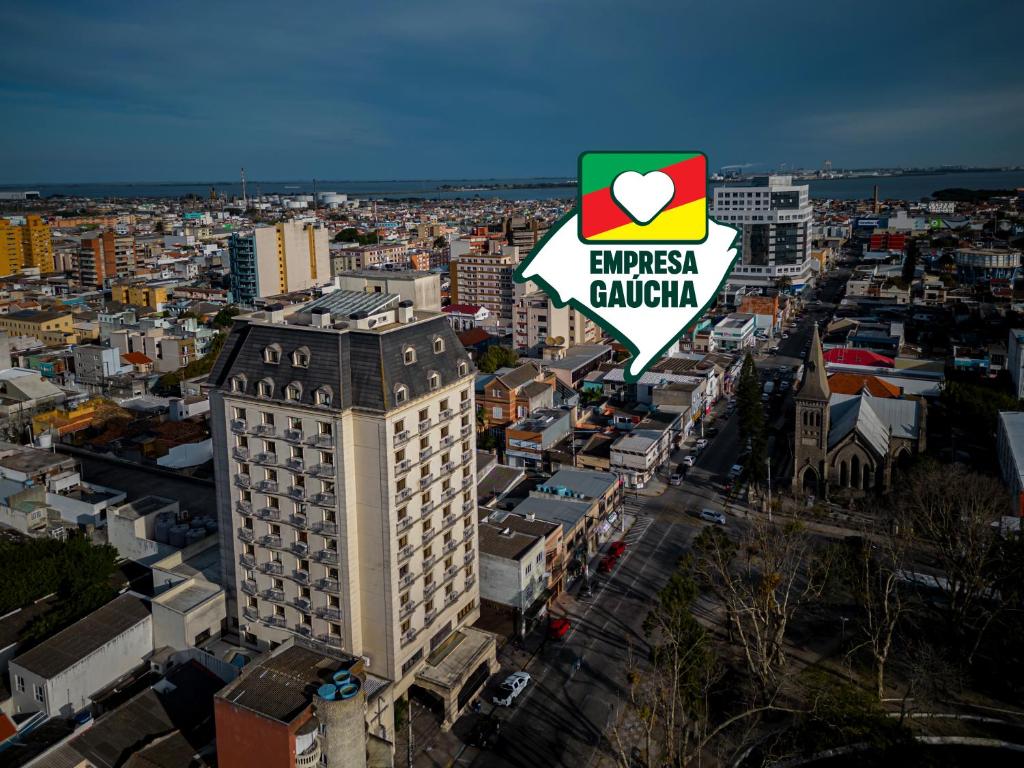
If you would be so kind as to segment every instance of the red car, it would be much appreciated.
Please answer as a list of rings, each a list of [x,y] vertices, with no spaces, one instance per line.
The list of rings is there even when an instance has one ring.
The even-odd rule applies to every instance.
[[[569,620],[564,618],[555,618],[550,620],[548,630],[548,638],[554,640],[559,640],[564,638],[571,628],[571,624]]]
[[[611,573],[617,562],[617,558],[613,555],[607,555],[599,562],[599,572],[604,573]]]
[[[612,543],[609,549],[609,554],[617,558],[621,556],[626,550],[627,546],[626,542],[620,540]]]

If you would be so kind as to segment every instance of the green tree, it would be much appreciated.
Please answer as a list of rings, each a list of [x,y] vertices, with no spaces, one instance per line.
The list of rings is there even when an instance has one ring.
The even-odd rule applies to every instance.
[[[761,397],[761,386],[753,358],[748,351],[744,360],[736,390],[740,438],[749,444],[749,451],[746,461],[747,478],[754,483],[762,483],[766,476],[766,440],[764,412]]]
[[[514,367],[518,362],[518,356],[516,352],[510,348],[498,345],[491,345],[484,353],[478,362],[478,367],[481,372],[488,373],[492,373],[500,368],[507,367]]]
[[[220,310],[213,318],[213,325],[217,328],[226,328],[231,326],[233,318],[241,312],[240,308],[234,305],[230,305]]]

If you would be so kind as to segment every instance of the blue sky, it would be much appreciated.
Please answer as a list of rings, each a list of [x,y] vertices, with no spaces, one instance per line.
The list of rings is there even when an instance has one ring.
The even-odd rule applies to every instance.
[[[1024,4],[1017,2],[900,1],[896,2],[658,2],[437,0],[431,3],[275,2],[57,2],[53,0],[5,0],[0,6],[0,149],[0,182],[234,179],[244,164],[251,179],[388,179],[573,175],[576,155],[583,149],[702,149],[713,167],[749,163],[762,170],[784,163],[815,168],[828,158],[837,166],[1024,163],[1024,85],[1019,50]]]

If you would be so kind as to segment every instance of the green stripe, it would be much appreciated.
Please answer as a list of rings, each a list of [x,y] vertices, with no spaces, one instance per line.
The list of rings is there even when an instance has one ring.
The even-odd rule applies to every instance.
[[[590,152],[583,155],[581,161],[581,177],[579,181],[581,191],[584,195],[610,186],[616,177],[625,171],[632,170],[644,174],[696,157],[699,153],[662,153],[658,152],[642,153],[614,153]]]

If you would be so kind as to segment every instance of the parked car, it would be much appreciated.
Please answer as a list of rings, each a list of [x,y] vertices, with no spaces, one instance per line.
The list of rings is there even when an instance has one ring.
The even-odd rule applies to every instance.
[[[617,562],[617,557],[611,555],[607,555],[599,562],[599,573],[610,573],[614,568]]]
[[[524,671],[520,671],[512,674],[507,677],[499,687],[498,692],[492,699],[494,705],[499,706],[510,707],[518,696],[524,691],[531,679],[530,674]]]
[[[704,430],[704,434],[706,438],[712,438],[716,436],[719,432],[719,427],[710,427]]]
[[[703,509],[699,514],[700,519],[710,522],[722,525],[726,525],[726,518],[724,513],[708,509]]]
[[[501,726],[501,721],[497,718],[488,715],[478,718],[467,738],[467,743],[472,746],[481,749],[486,749],[493,748],[498,742]]]
[[[708,446],[709,442],[710,441],[706,438],[701,437],[696,441],[695,446],[697,450],[702,450]]]
[[[684,478],[683,474],[679,472],[674,472],[676,473],[671,474],[669,480],[670,485],[675,486],[681,486],[683,482]]]
[[[695,463],[696,457],[692,454],[686,456],[682,459],[681,463],[687,467],[693,467]]]
[[[564,638],[571,628],[571,624],[569,620],[565,618],[554,618],[550,620],[548,628],[548,638],[552,640],[559,640]]]
[[[744,468],[742,464],[735,464],[730,468],[729,475],[729,479],[737,479],[742,475]]]
[[[626,551],[627,545],[625,541],[619,540],[612,543],[609,548],[609,554],[619,557]]]

